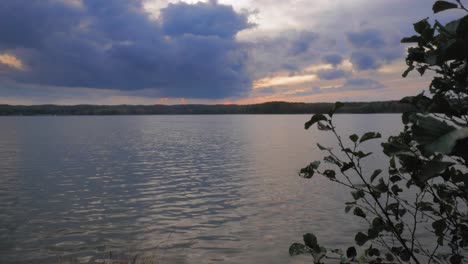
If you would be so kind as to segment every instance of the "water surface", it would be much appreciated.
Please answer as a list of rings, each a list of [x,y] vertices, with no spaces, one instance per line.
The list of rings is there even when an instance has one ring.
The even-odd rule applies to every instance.
[[[314,130],[304,131],[303,125],[310,115],[223,115],[219,116],[172,116],[0,117],[0,132],[0,263],[58,263],[59,259],[84,261],[100,258],[110,252],[153,257],[162,263],[303,263],[309,258],[290,258],[287,251],[290,244],[301,239],[303,233],[314,232],[323,244],[339,247],[352,240],[354,232],[361,225],[356,218],[345,214],[343,202],[350,198],[348,191],[321,178],[307,180],[297,177],[297,171],[306,164],[323,156],[317,149],[316,144],[333,145],[332,135]],[[386,136],[398,133],[401,127],[399,115],[337,115],[336,120],[342,134],[378,131]],[[381,154],[368,159],[369,169],[387,165]],[[379,151],[379,144],[368,143],[369,150]]]

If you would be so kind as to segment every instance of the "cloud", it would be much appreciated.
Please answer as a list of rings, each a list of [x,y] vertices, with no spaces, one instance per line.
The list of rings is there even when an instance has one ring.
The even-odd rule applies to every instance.
[[[351,51],[350,60],[357,70],[376,70],[382,66],[402,57],[403,55],[403,48],[399,43],[400,35],[398,34],[385,33],[375,29],[367,29],[357,32],[348,32],[346,35],[348,42],[351,46]]]
[[[172,4],[162,11],[162,20],[151,20],[143,10],[141,0],[123,0],[103,1],[85,0],[81,1],[83,8],[68,4],[63,1],[7,0],[0,3],[0,54],[6,51],[20,60],[27,67],[29,71],[17,71],[7,76],[21,83],[66,87],[81,87],[115,89],[126,91],[145,89],[154,89],[158,97],[215,98],[223,98],[231,96],[241,96],[250,90],[251,79],[246,69],[247,55],[247,47],[234,38],[235,34],[244,29],[251,27],[246,14],[236,12],[229,6],[213,2],[190,5],[184,3]]]
[[[217,36],[223,38],[233,38],[239,31],[253,27],[254,25],[248,22],[248,13],[236,13],[232,7],[233,6],[219,5],[214,3],[208,4],[199,2],[196,4],[188,4],[184,3],[170,4],[162,10],[161,15],[163,30],[167,35],[174,36],[186,34],[189,34],[205,36]]]
[[[334,66],[338,65],[343,61],[343,57],[341,55],[337,54],[330,54],[323,56],[323,59],[322,57],[323,62],[334,65]]]
[[[13,55],[6,53],[4,54],[0,54],[0,66],[1,68],[1,64],[17,70],[24,70],[24,66],[22,62],[18,58]]]
[[[291,54],[295,55],[299,55],[304,53],[307,52],[312,45],[318,38],[318,34],[308,31],[303,31],[299,33],[299,34],[296,38],[291,41],[291,45],[290,50]]]
[[[346,81],[346,83],[339,89],[344,90],[367,90],[380,89],[384,88],[384,85],[377,81],[372,79],[360,78],[353,78],[355,79],[350,79]]]
[[[353,47],[358,48],[365,48],[378,49],[383,47],[387,44],[383,36],[383,33],[374,29],[369,29],[359,32],[353,32],[347,33],[347,40],[351,43]]]
[[[381,65],[381,63],[378,58],[366,51],[356,51],[351,54],[350,60],[353,65],[359,70],[371,70],[379,68]]]
[[[347,76],[348,74],[346,71],[338,69],[332,69],[330,70],[322,70],[317,73],[320,79],[327,80],[333,80],[343,78]]]
[[[270,87],[279,86],[293,85],[297,84],[301,84],[314,81],[318,79],[316,74],[311,74],[310,75],[306,75],[284,76],[277,76],[269,77],[257,80],[254,81],[253,85],[253,89],[270,88]]]
[[[301,31],[292,30],[279,33],[273,36],[264,37],[248,43],[249,47],[249,51],[248,64],[249,72],[254,79],[266,78],[264,77],[287,73],[288,74],[302,74],[301,71],[312,64],[320,61],[318,51],[329,45],[325,41],[319,34],[309,30]]]

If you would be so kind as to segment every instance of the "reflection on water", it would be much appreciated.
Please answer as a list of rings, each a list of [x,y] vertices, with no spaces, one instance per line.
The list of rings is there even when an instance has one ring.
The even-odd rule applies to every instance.
[[[355,218],[344,215],[342,202],[350,196],[339,187],[319,178],[308,181],[297,177],[297,170],[308,162],[321,156],[315,145],[317,141],[331,146],[332,139],[329,135],[314,131],[303,131],[303,123],[310,117],[306,115],[276,116],[130,116],[108,117],[10,117],[0,118],[0,240],[0,263],[57,263],[57,255],[68,259],[101,257],[109,251],[154,256],[163,263],[302,263],[304,259],[287,257],[288,245],[299,239],[303,233],[313,231],[325,242],[339,247],[352,238],[353,230],[359,226]],[[381,131],[385,135],[396,134],[400,128],[399,115],[338,115],[338,125],[347,133],[362,133],[368,130]],[[375,166],[384,165],[377,156],[371,163]]]

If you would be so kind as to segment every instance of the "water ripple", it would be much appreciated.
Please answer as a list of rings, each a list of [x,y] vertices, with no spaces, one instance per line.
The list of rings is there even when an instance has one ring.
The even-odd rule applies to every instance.
[[[315,186],[296,177],[296,170],[315,157],[311,147],[315,138],[301,128],[306,116],[140,116],[136,117],[30,117],[0,118],[0,207],[0,263],[57,263],[58,256],[63,260],[98,261],[110,251],[130,255],[155,256],[164,263],[213,263],[217,262],[238,263],[282,263],[294,261],[287,256],[287,246],[311,228],[321,230],[321,235],[332,240],[347,230],[342,226],[348,222],[346,215],[336,213],[332,208],[340,208],[344,197],[341,189],[320,181]],[[326,193],[336,193],[336,199],[326,200],[318,198]],[[398,117],[389,116],[385,123],[398,122]],[[331,223],[336,229],[329,228],[331,218],[342,219]],[[385,122],[375,118],[375,126]]]

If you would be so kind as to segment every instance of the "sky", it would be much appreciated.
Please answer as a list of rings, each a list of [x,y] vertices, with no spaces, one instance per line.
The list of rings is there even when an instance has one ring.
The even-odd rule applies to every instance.
[[[421,77],[414,73],[405,79],[400,76],[406,67],[404,59],[406,47],[399,42],[402,37],[414,35],[412,24],[427,17],[444,20],[457,15],[456,11],[449,11],[437,16],[432,15],[432,0],[293,0],[286,1],[268,0],[211,0],[207,1],[137,0],[1,0],[0,5],[0,104],[59,104],[63,105],[86,104],[247,104],[271,101],[316,102],[393,100],[416,94],[427,88],[431,77]]]

